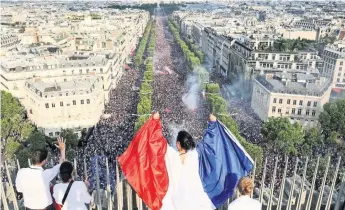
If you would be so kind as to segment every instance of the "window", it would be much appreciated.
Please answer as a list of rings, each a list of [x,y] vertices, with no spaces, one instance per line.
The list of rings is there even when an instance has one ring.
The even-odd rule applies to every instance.
[[[273,103],[276,103],[277,99],[275,97],[273,100]]]
[[[295,108],[292,108],[292,114],[295,114]]]
[[[312,110],[312,116],[315,116],[316,115],[316,111],[314,110]]]
[[[311,101],[308,101],[307,104],[307,106],[311,106]]]
[[[298,109],[298,115],[301,115],[302,111],[302,109]]]
[[[64,82],[67,82],[67,79],[64,79]]]
[[[76,100],[73,100],[73,105],[76,105]]]
[[[103,68],[100,68],[100,72],[103,73]]]
[[[289,114],[289,108],[286,108],[286,114]]]
[[[63,106],[63,102],[60,102],[60,106],[62,107]]]
[[[288,99],[287,102],[287,104],[290,104],[290,101],[292,100]]]
[[[293,100],[293,105],[296,105],[297,101],[295,100]]]
[[[282,112],[281,108],[278,108],[278,113],[281,114],[281,110]]]
[[[279,104],[282,104],[283,100],[284,99],[279,99]]]
[[[49,135],[51,138],[53,136],[53,132],[50,132]]]
[[[55,107],[55,103],[52,103],[52,107],[54,108]]]
[[[87,104],[90,104],[90,99],[87,99]]]
[[[303,100],[300,100],[299,103],[299,105],[303,105]]]
[[[310,114],[310,110],[306,110],[306,115],[309,115]]]
[[[275,113],[276,109],[276,107],[274,105],[272,108],[272,113]]]
[[[313,104],[314,107],[317,107],[318,102],[317,104],[316,100]]]
[[[341,72],[339,72],[338,74],[339,78],[341,76]]]
[[[340,78],[337,78],[337,82],[340,82]]]
[[[88,74],[89,73],[89,69],[86,69],[86,73]]]
[[[60,132],[55,132],[55,135],[58,136],[59,136]]]
[[[81,104],[84,104],[84,100],[81,100]]]
[[[47,102],[45,105],[46,108],[49,108],[49,104]]]
[[[341,61],[340,64],[341,67],[343,65],[343,61]]]
[[[79,74],[82,74],[82,69],[80,69],[79,72]]]

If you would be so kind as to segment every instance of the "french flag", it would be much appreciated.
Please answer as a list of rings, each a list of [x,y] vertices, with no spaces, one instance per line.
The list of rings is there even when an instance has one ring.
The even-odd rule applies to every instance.
[[[209,122],[206,132],[202,141],[197,144],[196,148],[186,153],[184,164],[181,161],[178,152],[168,145],[167,141],[162,134],[162,126],[160,120],[151,117],[138,131],[125,152],[118,159],[120,166],[128,182],[151,210],[208,210],[217,208],[226,202],[233,194],[240,179],[249,174],[254,165],[253,161],[232,133],[219,121]]]

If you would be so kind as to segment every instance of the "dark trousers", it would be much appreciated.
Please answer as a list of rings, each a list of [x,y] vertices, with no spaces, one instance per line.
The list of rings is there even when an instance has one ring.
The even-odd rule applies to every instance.
[[[25,207],[25,210],[54,210],[53,205],[50,205],[45,208],[43,209],[32,209]]]

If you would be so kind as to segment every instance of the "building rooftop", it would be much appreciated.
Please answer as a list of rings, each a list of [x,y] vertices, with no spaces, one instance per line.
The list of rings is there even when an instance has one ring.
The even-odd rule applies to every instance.
[[[312,74],[292,73],[279,73],[281,74],[267,75],[264,76],[259,74],[256,78],[257,83],[258,82],[271,92],[290,94],[299,95],[322,96],[326,90],[330,87],[331,83],[330,80],[323,77],[317,77]]]
[[[57,95],[54,93],[67,92],[73,91],[73,94],[80,93],[87,94],[91,92],[95,89],[95,85],[101,81],[101,77],[92,76],[87,78],[56,83],[50,83],[39,81],[35,82],[31,81],[27,81],[25,85],[28,88],[34,92],[42,97],[42,93],[43,94],[47,93]]]
[[[1,64],[1,69],[7,71],[18,72],[30,70],[41,70],[59,68],[77,67],[88,66],[92,67],[93,66],[103,66],[108,62],[108,58],[112,58],[116,53],[112,53],[100,55],[96,55],[92,53],[90,54],[78,54],[76,51],[76,54],[64,55],[38,55],[30,54],[14,55],[11,57],[3,57]],[[37,68],[41,65],[42,67]]]

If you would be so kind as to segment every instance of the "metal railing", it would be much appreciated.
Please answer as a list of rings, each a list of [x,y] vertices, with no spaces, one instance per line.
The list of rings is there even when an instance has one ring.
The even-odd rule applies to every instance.
[[[310,161],[308,157],[302,159],[303,161],[298,158],[289,161],[289,157],[285,157],[284,164],[284,169],[278,167],[279,158],[275,158],[274,163],[273,172],[268,173],[269,163],[266,157],[261,173],[257,169],[256,163],[251,175],[253,181],[258,174],[261,174],[261,184],[255,183],[257,187],[251,195],[254,199],[258,199],[263,204],[263,209],[271,210],[344,210],[345,205],[345,173],[344,168],[340,168],[341,161],[341,157],[336,161],[335,169],[329,156],[323,172],[320,169],[320,156],[317,160],[315,166],[308,167]],[[96,178],[95,188],[92,193],[93,201],[93,205],[88,209],[129,210],[135,209],[140,210],[148,209],[139,196],[134,192],[129,184],[121,176],[119,167],[115,165],[115,174],[110,174],[109,165],[109,160],[105,158],[106,187],[102,189],[100,183],[100,176],[99,161],[97,158],[95,164],[95,174],[92,175]],[[23,200],[17,200],[14,185],[13,179],[20,168],[19,162],[15,161],[14,166],[10,166],[4,161],[3,169],[6,175],[6,181],[2,181],[0,190],[1,196],[1,207],[5,210],[15,210],[24,209]],[[79,168],[76,159],[74,159],[74,170],[83,169],[83,174],[78,176],[75,172],[75,177],[88,177],[87,162],[86,158],[83,161],[83,167]],[[226,210],[229,203],[235,199],[238,195],[236,194],[231,198],[222,206],[217,210]],[[326,185],[329,169],[333,170],[332,178],[328,180],[331,186]],[[308,169],[313,172],[311,184],[308,182],[307,175]],[[116,185],[111,190],[111,176],[114,176]],[[302,173],[298,174],[298,165],[303,162]],[[278,180],[278,171],[282,172],[282,177],[280,183]],[[292,172],[288,170],[288,165],[294,163]],[[317,191],[315,189],[318,181],[322,181]],[[321,174],[322,180],[316,179]],[[290,177],[286,176],[290,173],[294,174]],[[271,182],[265,182],[268,178]],[[50,161],[51,166],[54,161]]]

